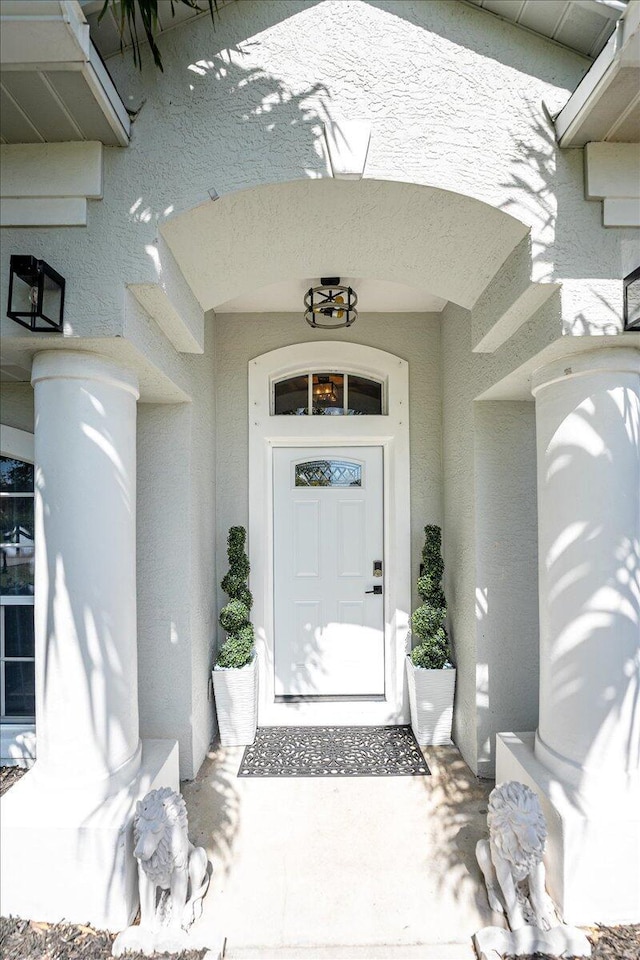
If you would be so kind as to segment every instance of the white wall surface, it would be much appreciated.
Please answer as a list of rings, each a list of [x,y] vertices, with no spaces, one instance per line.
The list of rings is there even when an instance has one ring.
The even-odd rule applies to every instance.
[[[411,471],[412,581],[417,578],[425,523],[442,523],[441,436],[440,321],[437,314],[384,314],[362,314],[350,330],[329,331],[311,330],[300,314],[229,314],[216,316],[216,430],[217,484],[216,501],[218,562],[224,564],[227,531],[232,524],[248,525],[248,360],[265,352],[295,343],[342,339],[346,342],[360,343],[394,353],[409,362]],[[417,600],[413,583],[413,604]]]
[[[208,198],[210,189],[223,196],[247,187],[329,175],[322,144],[322,124],[338,117],[370,119],[373,133],[364,177],[426,184],[471,195],[513,215],[532,228],[534,279],[570,278],[581,286],[580,306],[575,295],[566,306],[596,325],[618,297],[621,241],[630,231],[604,231],[598,206],[584,201],[581,151],[558,152],[541,104],[553,111],[562,105],[588,65],[576,54],[458,2],[403,0],[323,0],[246,0],[222,7],[215,31],[204,17],[166,33],[161,39],[165,73],[148,68],[139,74],[127,57],[110,59],[109,66],[125,104],[139,111],[128,149],[104,148],[104,200],[89,200],[87,228],[8,230],[5,249],[27,250],[50,261],[67,279],[67,322],[73,335],[98,336],[123,332],[123,285],[157,281],[155,245],[159,225],[174,214]],[[308,225],[301,221],[301,241],[308,240]],[[344,56],[344,37],[349,37],[349,57]],[[9,263],[2,260],[3,284]]]
[[[33,389],[30,383],[20,383],[2,382],[0,386],[0,420],[3,424],[32,433],[34,429],[34,400]]]
[[[142,737],[179,739],[181,779],[192,779],[202,762],[213,733],[213,708],[207,697],[214,633],[216,576],[214,507],[215,503],[215,415],[212,323],[206,326],[206,355],[188,359],[192,370],[193,403],[171,405],[139,404],[138,424],[138,620],[140,723]]]
[[[493,776],[495,733],[504,729],[531,729],[537,720],[538,663],[538,631],[536,471],[534,402],[485,402],[476,400],[505,363],[510,364],[507,347],[491,357],[470,353],[471,319],[468,312],[448,306],[442,318],[443,392],[443,440],[444,508],[443,549],[450,630],[458,668],[453,737],[470,767],[484,776]],[[522,338],[531,337],[533,323],[523,330]]]
[[[539,632],[537,567],[538,528],[537,523],[535,407],[533,399],[529,402],[475,402],[474,407],[474,447],[476,559],[475,613],[476,617],[477,747],[478,775],[490,777],[495,776],[495,734],[505,730],[533,730],[538,725]]]
[[[9,252],[27,252],[44,258],[67,278],[66,331],[73,345],[93,348],[102,337],[127,346],[146,362],[149,383],[176,385],[174,398],[192,396],[191,405],[141,406],[139,422],[139,625],[142,735],[166,736],[170,704],[180,730],[184,776],[196,768],[212,725],[206,686],[218,572],[214,570],[212,509],[217,506],[217,559],[223,562],[226,533],[231,523],[246,523],[246,361],[252,356],[310,336],[300,316],[217,316],[215,371],[210,338],[202,357],[181,355],[125,289],[125,284],[158,282],[158,229],[170,216],[208,199],[211,190],[233,203],[234,190],[329,176],[322,145],[322,124],[339,117],[371,120],[372,136],[364,177],[421,184],[468,195],[514,216],[531,228],[531,270],[535,281],[561,281],[565,285],[493,355],[471,354],[471,315],[451,306],[442,315],[442,369],[436,319],[363,315],[347,335],[406,357],[411,367],[411,398],[413,566],[416,573],[424,522],[444,522],[447,590],[458,662],[456,737],[473,768],[487,736],[476,718],[476,664],[479,653],[475,613],[476,565],[487,532],[475,520],[474,399],[564,333],[586,336],[619,328],[620,279],[638,262],[636,233],[602,228],[599,206],[584,200],[582,151],[558,151],[541,103],[557,111],[588,65],[580,56],[459,2],[408,0],[245,0],[223,6],[214,31],[205,16],[162,36],[164,74],[148,67],[139,74],[127,58],[112,58],[108,64],[125,103],[138,112],[128,149],[104,148],[104,199],[88,201],[87,227],[4,230],[0,301],[5,303]],[[418,286],[420,254],[427,259],[434,224],[426,216],[415,222],[411,251]],[[12,384],[6,389],[12,426],[30,430],[26,389]],[[226,240],[234,255],[243,256],[250,225],[235,230],[232,219]],[[32,351],[37,340],[3,317],[2,331]],[[498,618],[486,649],[497,650],[513,624]],[[298,246],[313,246],[313,229],[300,212]],[[268,243],[282,246],[281,224],[273,218]],[[438,203],[438,231],[446,233],[446,208]],[[246,263],[247,293],[260,271]],[[443,381],[444,427],[440,433],[440,375]],[[214,446],[218,457],[218,488],[214,495]],[[213,439],[213,379],[218,403]],[[353,245],[370,243],[354,232]],[[486,239],[478,228],[476,247]]]

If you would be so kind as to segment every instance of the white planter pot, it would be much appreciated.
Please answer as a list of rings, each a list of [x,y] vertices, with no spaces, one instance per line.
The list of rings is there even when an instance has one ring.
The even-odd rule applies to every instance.
[[[236,746],[249,745],[254,742],[257,728],[258,698],[258,660],[255,654],[253,660],[243,668],[216,668],[212,671],[216,708],[221,744],[225,746]]]
[[[456,669],[427,669],[415,666],[407,655],[406,661],[412,730],[419,745],[442,745],[451,743],[451,735]]]

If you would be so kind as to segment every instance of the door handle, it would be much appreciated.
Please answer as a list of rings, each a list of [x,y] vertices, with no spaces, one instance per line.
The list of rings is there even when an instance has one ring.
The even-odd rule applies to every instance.
[[[382,590],[382,585],[374,585],[374,587],[370,590],[365,591],[365,594],[370,594],[381,595],[383,591]]]

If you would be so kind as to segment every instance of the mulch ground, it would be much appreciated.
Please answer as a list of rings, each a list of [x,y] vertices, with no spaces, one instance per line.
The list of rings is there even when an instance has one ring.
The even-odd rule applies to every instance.
[[[609,927],[599,925],[595,927],[587,929],[587,935],[592,944],[592,960],[640,960],[640,925],[633,925]],[[547,954],[537,953],[533,955],[520,955],[516,957],[508,957],[504,960],[558,960],[558,958]]]
[[[17,766],[2,766],[0,769],[0,797],[16,782],[26,773],[26,769],[21,768]]]
[[[0,917],[0,959],[5,960],[109,960],[115,934],[96,930],[88,925],[58,924],[40,923],[13,918]],[[612,927],[598,926],[586,931],[593,945],[592,960],[640,960],[640,924]],[[0,796],[14,784],[26,771],[17,767],[0,767]],[[179,954],[155,954],[157,960],[203,960],[206,950],[184,951]],[[519,956],[516,960],[557,960],[557,958],[544,954]],[[143,954],[126,954],[128,960],[143,960]]]
[[[112,943],[116,935],[108,932],[98,931],[87,925],[60,924],[49,924],[10,918],[0,918],[0,957],[4,960],[108,960],[111,956]],[[191,950],[175,954],[162,953],[153,955],[159,960],[201,960],[208,951],[202,950]],[[144,960],[143,953],[129,953],[125,955],[130,960]]]

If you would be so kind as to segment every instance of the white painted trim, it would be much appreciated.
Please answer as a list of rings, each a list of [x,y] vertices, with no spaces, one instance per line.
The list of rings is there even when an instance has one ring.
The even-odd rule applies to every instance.
[[[0,203],[0,227],[40,227],[87,226],[87,201],[83,198],[1,198]]]
[[[640,227],[640,198],[605,198],[603,201],[603,227]]]
[[[620,115],[620,110],[616,113],[610,109],[602,112],[600,117],[596,116],[604,94],[610,92],[622,68],[637,66],[638,37],[640,29],[640,3],[630,3],[606,45],[589,69],[554,121],[557,140],[560,147],[584,146],[587,136],[590,141],[595,139],[604,141],[616,125]]]
[[[70,198],[77,197],[97,199],[103,196],[103,145],[98,141],[80,142],[13,144],[0,144],[0,161],[2,169],[2,178],[0,182],[0,193],[3,198]]]
[[[0,424],[0,455],[23,460],[31,463],[35,463],[34,442],[34,435],[25,431],[20,430],[4,424]]]
[[[410,477],[408,363],[390,353],[357,344],[329,341],[297,344],[259,356],[249,362],[249,553],[251,564],[250,584],[254,597],[252,617],[256,631],[259,662],[259,723],[263,725],[295,725],[408,723],[409,717],[404,668],[411,603],[410,539]],[[382,446],[384,457],[385,643],[385,700],[306,703],[274,703],[273,515],[273,448],[325,446]],[[339,370],[382,380],[386,384],[389,414],[385,416],[339,417],[270,416],[271,384],[275,379],[310,369],[326,371]]]
[[[34,723],[26,721],[24,723],[10,722],[0,722],[0,764],[10,766],[31,767],[36,760],[36,736]]]
[[[323,124],[325,144],[333,177],[337,179],[358,180],[363,177],[367,158],[371,134],[371,123],[366,120],[348,120],[335,118]]]

